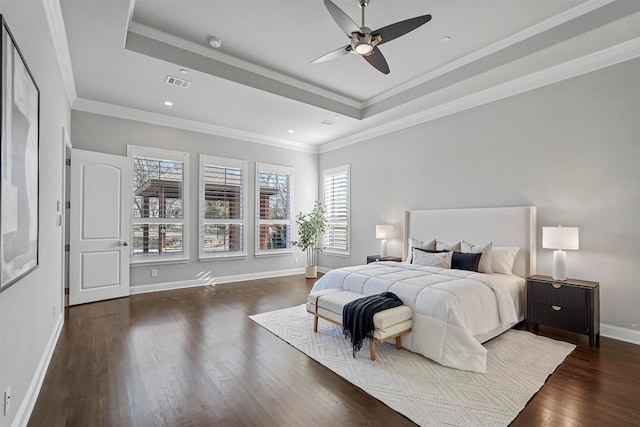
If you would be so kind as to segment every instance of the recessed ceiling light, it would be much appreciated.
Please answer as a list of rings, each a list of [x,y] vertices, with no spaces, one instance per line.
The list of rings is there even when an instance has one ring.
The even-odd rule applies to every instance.
[[[288,132],[289,133],[293,133],[296,132],[292,129],[289,129]]]
[[[164,101],[164,105],[167,106],[172,106],[174,105],[173,102],[169,101]]]
[[[443,37],[442,37],[441,41],[443,42],[447,42],[451,40],[451,36],[445,36]]]
[[[181,67],[180,72],[184,74],[188,74],[189,72],[190,71],[184,68],[182,68]]]

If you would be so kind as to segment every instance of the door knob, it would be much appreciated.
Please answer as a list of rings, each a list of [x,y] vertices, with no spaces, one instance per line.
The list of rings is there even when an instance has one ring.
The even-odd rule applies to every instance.
[[[119,243],[120,246],[128,246],[128,242],[120,240]]]

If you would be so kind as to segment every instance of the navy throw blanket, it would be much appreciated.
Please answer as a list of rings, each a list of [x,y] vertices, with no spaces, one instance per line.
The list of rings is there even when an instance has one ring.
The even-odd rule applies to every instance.
[[[343,308],[343,313],[342,320],[344,337],[351,340],[353,351],[353,358],[361,348],[365,339],[371,340],[375,329],[373,319],[375,313],[403,305],[402,301],[393,292],[386,292],[369,296],[352,301],[346,304]]]

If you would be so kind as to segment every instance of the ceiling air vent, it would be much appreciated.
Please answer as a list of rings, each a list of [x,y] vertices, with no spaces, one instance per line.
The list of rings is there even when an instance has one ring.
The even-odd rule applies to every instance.
[[[166,83],[170,85],[179,87],[187,89],[190,86],[191,82],[183,79],[168,75],[165,81],[165,83]]]
[[[321,125],[327,126],[329,127],[334,126],[338,123],[328,119],[325,119],[318,123],[322,124]]]

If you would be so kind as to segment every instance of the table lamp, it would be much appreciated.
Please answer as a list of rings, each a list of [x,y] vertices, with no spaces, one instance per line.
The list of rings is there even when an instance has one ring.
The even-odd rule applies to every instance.
[[[376,225],[376,238],[381,240],[381,257],[387,257],[387,239],[391,238],[393,233],[393,225]]]
[[[579,249],[579,229],[576,227],[565,227],[560,226],[556,227],[543,227],[542,248],[555,249],[553,261],[553,272],[552,276],[554,280],[567,280],[566,269],[566,254],[563,250],[575,250]]]

